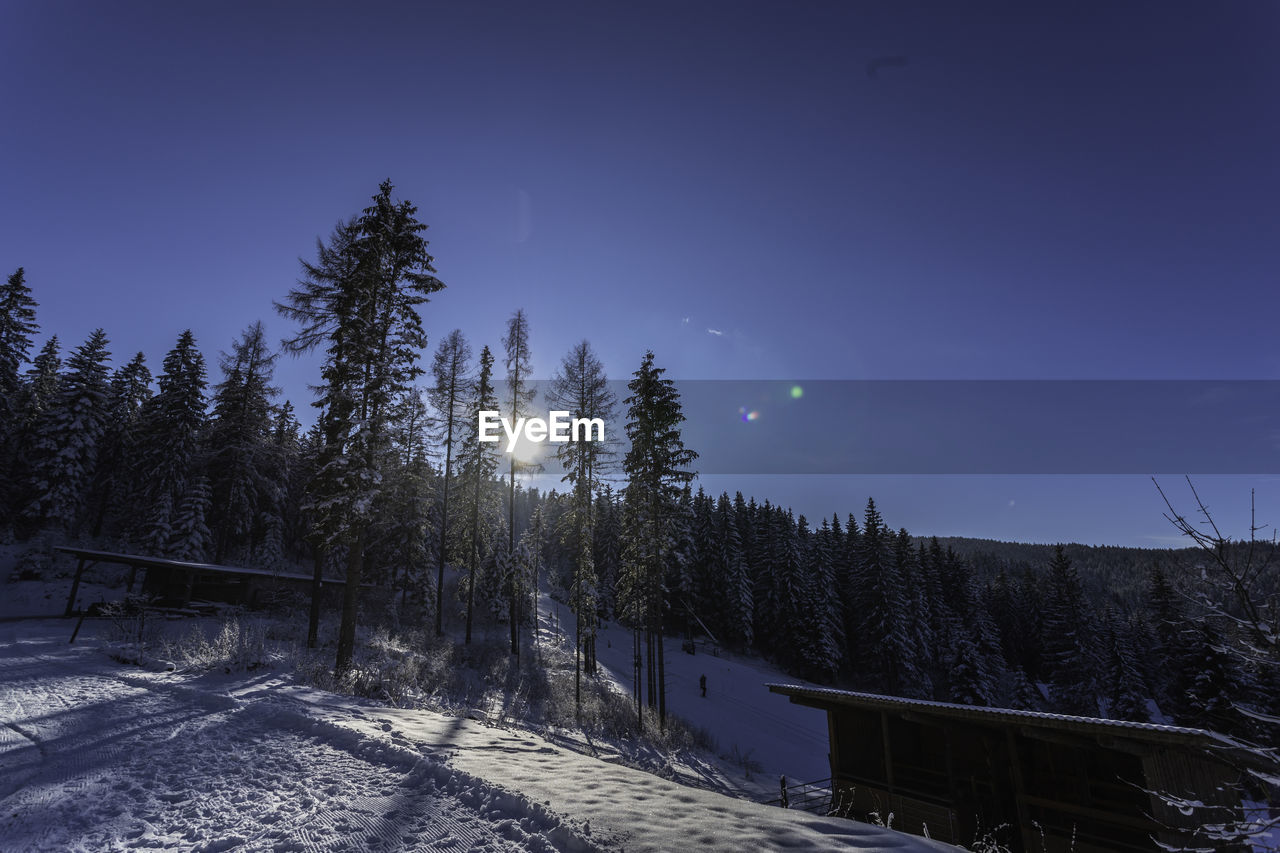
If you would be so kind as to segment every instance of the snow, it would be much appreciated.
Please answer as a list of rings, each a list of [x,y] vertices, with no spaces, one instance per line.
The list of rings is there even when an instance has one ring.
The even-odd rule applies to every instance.
[[[104,653],[105,623],[89,622],[70,646],[71,619],[0,621],[0,850],[118,850],[147,849],[315,851],[360,850],[596,850],[757,849],[907,851],[954,848],[868,825],[771,807],[691,787],[569,749],[541,736],[423,710],[393,709],[304,687],[282,672],[207,676],[149,671],[112,662]],[[709,709],[701,719],[719,718],[736,738],[751,735],[754,716],[728,724],[729,715],[757,715],[747,698],[750,688],[777,702],[775,714],[784,721],[791,706],[757,686],[763,681],[748,663],[700,656],[672,665],[672,707]],[[776,729],[782,741],[762,752],[773,760],[804,738],[782,725],[753,732],[763,744]],[[706,667],[711,688],[707,701],[678,691],[693,692],[698,666]]]
[[[693,656],[682,650],[680,637],[666,637],[664,649],[668,711],[708,732],[715,740],[722,756],[728,757],[736,750],[761,766],[757,776],[768,796],[777,796],[778,777],[785,774],[789,785],[830,778],[827,719],[823,711],[793,704],[787,698],[769,692],[766,683],[783,681],[808,685],[758,659],[738,657],[723,651],[718,655],[700,641]],[[598,629],[597,657],[606,675],[630,695],[633,676],[633,644],[630,629],[611,623]],[[567,606],[544,595],[539,606],[543,637],[573,637],[574,616]],[[699,677],[707,675],[707,697],[700,696]]]

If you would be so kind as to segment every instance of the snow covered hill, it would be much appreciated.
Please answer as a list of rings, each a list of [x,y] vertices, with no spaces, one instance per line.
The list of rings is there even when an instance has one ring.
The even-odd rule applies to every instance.
[[[711,734],[721,755],[741,754],[759,765],[755,778],[761,790],[775,796],[778,777],[785,774],[790,784],[829,778],[827,717],[817,710],[791,704],[786,698],[769,692],[764,685],[769,682],[806,683],[755,658],[743,658],[723,652],[718,656],[700,642],[694,655],[682,651],[680,638],[666,637],[664,650],[668,711]],[[633,679],[633,643],[631,630],[612,622],[599,630],[596,653],[605,672],[622,690],[631,691]],[[543,595],[540,606],[542,636],[567,636],[571,650],[574,627],[573,614],[566,605]],[[705,699],[700,693],[699,678],[706,675],[708,687]]]
[[[770,807],[676,784],[640,771],[570,751],[538,736],[426,711],[392,709],[301,687],[279,673],[194,677],[116,664],[104,655],[91,624],[74,646],[66,644],[72,624],[61,619],[0,622],[0,851],[121,850],[135,849],[327,851],[460,850],[677,850],[681,849],[902,850],[954,849],[875,827]]]

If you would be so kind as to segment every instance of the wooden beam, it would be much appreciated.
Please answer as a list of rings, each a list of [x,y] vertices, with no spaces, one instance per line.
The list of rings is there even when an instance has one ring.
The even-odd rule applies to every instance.
[[[893,769],[892,751],[890,746],[889,725],[889,717],[887,712],[882,710],[880,713],[880,717],[884,755],[886,781],[890,794],[896,793]]]
[[[79,560],[65,610],[64,617],[72,617],[74,609],[74,604],[86,562],[86,558],[82,556]]]
[[[1022,772],[1021,762],[1016,743],[1016,738],[1011,728],[1006,728],[1006,737],[1014,787],[1015,803],[1022,843],[1025,851],[1034,851],[1037,839],[1033,830],[1032,819],[1025,800],[1026,794],[1025,782]]]

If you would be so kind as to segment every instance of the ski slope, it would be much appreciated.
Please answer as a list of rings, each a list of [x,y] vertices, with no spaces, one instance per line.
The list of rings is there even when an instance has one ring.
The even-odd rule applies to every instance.
[[[168,849],[206,851],[619,850],[921,850],[954,848],[871,826],[779,809],[676,784],[644,772],[570,751],[535,735],[421,710],[392,709],[302,687],[281,673],[194,677],[118,664],[105,657],[93,623],[69,646],[69,620],[23,620],[0,622],[0,851],[77,851]]]
[[[772,693],[763,685],[771,682],[806,683],[757,659],[746,659],[725,653],[716,656],[700,642],[693,656],[681,650],[681,638],[667,637],[663,646],[667,687],[666,698],[667,710],[711,734],[721,755],[744,754],[761,766],[755,777],[772,793],[776,790],[779,775],[786,775],[789,784],[829,778],[827,715],[819,710],[792,704],[786,697]],[[612,623],[598,630],[597,660],[621,689],[631,692],[633,684],[633,638],[630,630]],[[545,637],[567,636],[571,650],[575,620],[567,605],[543,595],[540,607],[541,634]],[[698,683],[701,675],[707,676],[707,696],[702,698]]]

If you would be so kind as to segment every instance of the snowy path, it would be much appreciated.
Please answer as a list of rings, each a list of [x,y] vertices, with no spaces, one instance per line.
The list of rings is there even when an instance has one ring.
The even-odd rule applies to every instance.
[[[266,703],[245,702],[210,691],[188,688],[113,663],[85,648],[66,649],[66,623],[42,623],[55,628],[38,641],[17,641],[13,625],[5,627],[0,657],[0,850],[114,850],[156,848],[194,850],[352,851],[590,848],[558,827],[558,821],[514,801],[506,811],[492,808],[486,787],[420,763],[417,755],[388,754]]]
[[[616,850],[904,850],[953,849],[879,828],[769,807],[687,787],[557,746],[535,735],[424,711],[387,708],[294,685],[284,674],[194,678],[113,664],[91,638],[67,646],[68,622],[53,621],[0,624],[0,851],[172,849],[209,851]]]

